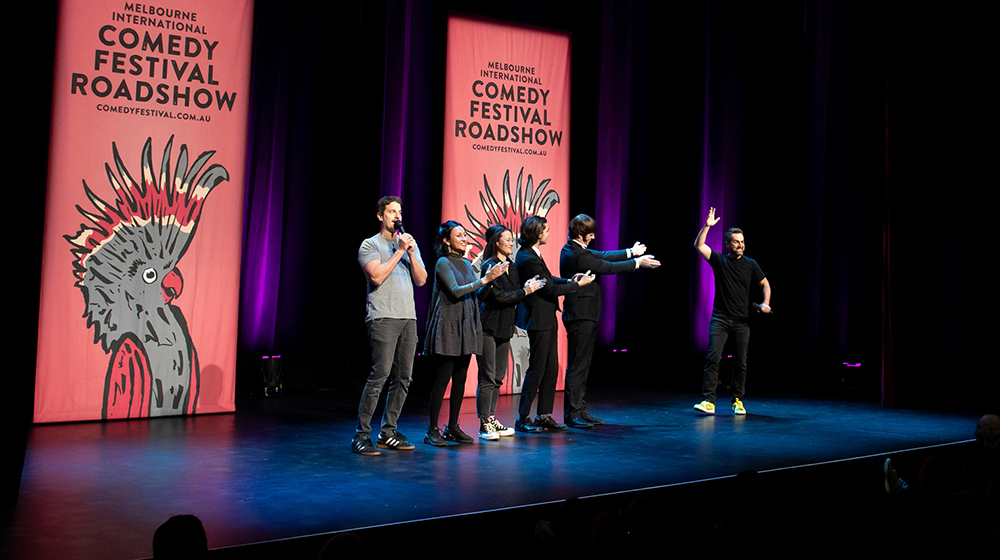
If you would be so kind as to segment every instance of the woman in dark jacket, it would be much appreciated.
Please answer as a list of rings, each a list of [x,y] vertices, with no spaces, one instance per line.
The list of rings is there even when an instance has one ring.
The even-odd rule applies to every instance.
[[[460,443],[471,443],[475,440],[461,430],[458,423],[468,368],[472,355],[482,351],[482,329],[475,292],[497,278],[507,268],[501,266],[491,267],[480,280],[464,256],[468,246],[465,229],[456,221],[448,221],[440,225],[434,248],[439,257],[435,266],[434,286],[426,333],[425,353],[434,356],[437,368],[430,399],[430,425],[423,442],[442,447],[449,441]],[[438,427],[438,419],[448,381],[452,381],[449,421],[442,434]]]
[[[544,285],[544,280],[539,280],[537,276],[520,285],[516,267],[509,266],[511,256],[514,251],[514,238],[511,231],[500,225],[494,225],[487,230],[482,266],[483,275],[501,265],[505,271],[492,282],[479,290],[480,314],[483,330],[483,347],[479,363],[477,398],[477,410],[480,420],[479,437],[486,440],[495,440],[502,436],[514,435],[514,429],[505,426],[495,418],[497,401],[509,361],[510,341],[514,334],[517,315],[517,302]]]

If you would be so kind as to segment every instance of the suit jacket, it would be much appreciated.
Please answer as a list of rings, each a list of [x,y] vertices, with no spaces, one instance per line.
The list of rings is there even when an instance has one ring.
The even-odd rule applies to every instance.
[[[554,328],[558,325],[555,314],[558,307],[558,296],[577,292],[579,285],[566,279],[552,276],[546,265],[531,247],[521,247],[516,254],[515,259],[519,279],[525,281],[536,276],[546,280],[545,287],[525,297],[518,306],[517,326],[526,330],[548,330]]]
[[[571,240],[561,249],[560,262],[560,274],[564,277],[571,278],[574,274],[590,271],[598,276],[590,285],[580,287],[579,292],[565,296],[563,316],[563,321],[584,320],[599,321],[601,305],[600,275],[613,274],[635,270],[635,259],[629,259],[626,250],[604,252],[587,249]]]

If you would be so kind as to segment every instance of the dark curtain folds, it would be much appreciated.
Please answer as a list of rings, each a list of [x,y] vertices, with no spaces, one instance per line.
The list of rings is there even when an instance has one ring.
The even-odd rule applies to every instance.
[[[985,188],[990,109],[982,85],[992,47],[976,33],[975,13],[960,6],[937,18],[907,12],[893,4],[820,1],[747,2],[509,2],[495,5],[441,0],[434,2],[350,2],[333,8],[317,2],[258,3],[243,290],[241,346],[247,356],[277,352],[289,356],[321,386],[345,377],[363,379],[368,360],[363,320],[364,280],[355,259],[360,240],[375,233],[374,203],[381,194],[402,194],[405,220],[432,267],[431,244],[439,216],[446,13],[452,10],[573,33],[573,98],[570,214],[589,213],[599,220],[598,248],[620,248],[642,239],[664,263],[663,269],[619,276],[607,283],[601,346],[628,347],[638,359],[627,382],[697,388],[711,299],[710,272],[690,247],[709,205],[719,208],[724,225],[744,228],[748,254],[758,260],[774,288],[775,316],[754,319],[750,387],[874,396],[881,392],[883,363],[894,363],[896,375],[888,389],[898,405],[933,404],[944,384],[947,403],[968,402],[989,379],[978,367],[974,313],[968,311],[970,287],[979,287],[966,240],[977,228],[966,216]],[[891,76],[901,83],[899,151],[886,148]],[[916,219],[932,238],[933,260],[909,241]],[[933,295],[918,267],[932,266],[945,296]],[[422,330],[429,289],[416,290]],[[721,228],[709,240],[721,250]]]

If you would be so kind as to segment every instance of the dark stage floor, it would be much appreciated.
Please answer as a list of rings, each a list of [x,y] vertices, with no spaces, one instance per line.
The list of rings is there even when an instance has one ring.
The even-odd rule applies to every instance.
[[[877,404],[753,396],[746,400],[748,416],[735,418],[726,407],[715,417],[698,414],[690,407],[700,398],[694,394],[652,394],[646,391],[598,389],[589,397],[593,410],[609,424],[590,430],[513,437],[441,449],[422,444],[427,403],[408,403],[399,427],[418,448],[408,452],[383,451],[381,457],[362,457],[348,451],[355,424],[356,396],[302,395],[244,402],[236,414],[136,421],[35,426],[30,433],[18,505],[6,522],[3,558],[131,558],[151,555],[151,537],[157,526],[173,514],[192,513],[203,519],[212,548],[391,523],[488,510],[730,476],[744,469],[768,470],[892,452],[971,439],[976,419],[969,415],[881,409]],[[471,434],[478,426],[473,399],[466,399],[462,425]],[[502,397],[499,417],[512,425],[517,397]],[[555,408],[561,410],[561,392]]]

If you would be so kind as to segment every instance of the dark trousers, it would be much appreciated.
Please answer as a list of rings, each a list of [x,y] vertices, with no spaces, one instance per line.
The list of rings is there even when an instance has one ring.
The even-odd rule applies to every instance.
[[[478,416],[482,419],[487,419],[495,415],[499,393],[508,367],[510,348],[510,339],[495,338],[488,333],[483,333],[483,354],[477,358],[478,368],[478,382],[476,398]]]
[[[737,320],[721,318],[713,315],[710,324],[709,346],[705,365],[703,383],[703,392],[704,400],[714,403],[716,399],[716,390],[718,383],[720,362],[722,353],[727,341],[731,338],[731,347],[734,364],[732,380],[732,396],[733,400],[742,398],[744,394],[747,365],[747,351],[750,332],[749,325],[745,320]]]
[[[371,429],[371,420],[384,384],[389,380],[389,390],[384,411],[381,430],[389,435],[395,432],[396,424],[407,395],[412,373],[412,368],[417,342],[417,334],[416,321],[412,319],[375,319],[367,323],[371,349],[371,359],[372,367],[359,406],[359,420],[356,434],[369,434]]]
[[[449,426],[457,426],[462,403],[464,396],[464,391],[468,368],[471,360],[471,355],[455,356],[447,356],[435,355],[434,357],[437,362],[437,372],[432,387],[430,402],[430,427],[437,427],[440,411],[443,405],[444,393],[450,380],[452,383],[450,397]]]
[[[592,356],[596,335],[597,322],[588,320],[564,321],[568,339],[568,363],[565,382],[564,401],[564,421],[568,421],[586,410],[585,394],[588,375],[592,360]]]
[[[534,330],[528,331],[530,347],[529,364],[522,387],[519,410],[520,417],[526,420],[530,415],[531,408],[537,392],[538,399],[537,414],[542,415],[549,414],[553,411],[558,372],[558,327],[554,326],[548,330]]]

